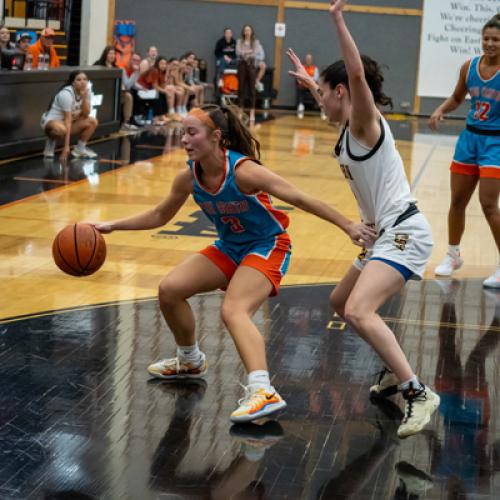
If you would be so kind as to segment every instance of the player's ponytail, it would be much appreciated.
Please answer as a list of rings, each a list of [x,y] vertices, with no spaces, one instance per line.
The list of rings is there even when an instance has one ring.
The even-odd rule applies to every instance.
[[[234,106],[220,106],[209,104],[201,107],[204,112],[208,114],[210,118],[222,134],[222,141],[221,145],[226,148],[236,151],[258,161],[260,158],[260,142],[255,138],[244,124],[239,117],[239,109]]]
[[[393,107],[392,99],[382,92],[382,86],[384,79],[380,65],[376,61],[365,55],[361,55],[363,65],[365,74],[365,78],[373,95],[375,103],[380,105]],[[349,88],[347,71],[343,59],[332,64],[322,71],[321,76],[324,82],[329,84],[330,88],[334,89],[338,84],[342,84]]]

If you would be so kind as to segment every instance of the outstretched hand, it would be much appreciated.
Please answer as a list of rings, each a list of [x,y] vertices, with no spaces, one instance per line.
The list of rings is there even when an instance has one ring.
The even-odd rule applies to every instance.
[[[358,246],[368,248],[372,246],[378,236],[377,231],[370,225],[363,223],[351,223],[347,229],[347,233],[354,244]]]
[[[296,78],[299,83],[303,84],[309,88],[313,88],[315,84],[314,79],[308,74],[299,58],[293,50],[290,48],[285,52],[296,69],[288,71],[290,75]]]
[[[331,6],[330,6],[329,10],[332,15],[342,12],[343,9],[346,3],[346,0],[330,0],[330,2]]]
[[[101,233],[103,234],[107,234],[113,232],[113,228],[111,224],[107,222],[99,223],[90,222],[86,221],[85,223],[90,225],[92,226]]]

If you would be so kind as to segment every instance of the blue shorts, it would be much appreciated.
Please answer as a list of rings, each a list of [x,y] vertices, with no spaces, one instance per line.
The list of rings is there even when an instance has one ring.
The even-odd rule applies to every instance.
[[[269,280],[273,287],[271,295],[277,295],[281,280],[287,272],[289,265],[291,253],[291,244],[290,239],[287,233],[283,233],[274,237],[264,240],[238,245],[230,244],[221,240],[217,240],[211,245],[207,247],[200,252],[212,261],[226,276],[229,282],[234,273],[239,266],[246,266],[254,268],[263,273]]]
[[[368,260],[373,261],[380,261],[385,263],[392,267],[400,273],[405,281],[406,282],[412,277],[414,273],[410,269],[403,265],[393,261],[386,259],[378,257],[373,257]]]
[[[496,136],[480,135],[465,129],[460,134],[456,145],[453,160],[450,168],[451,172],[464,175],[478,176],[482,178],[500,178],[500,136]]]

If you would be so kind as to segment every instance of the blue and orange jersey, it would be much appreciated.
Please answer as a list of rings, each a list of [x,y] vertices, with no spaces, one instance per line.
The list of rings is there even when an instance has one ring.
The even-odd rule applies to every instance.
[[[467,117],[467,124],[479,129],[490,130],[500,130],[500,68],[491,79],[486,80],[481,77],[479,70],[480,57],[476,57],[471,60],[468,71],[466,81],[467,88],[471,98],[471,109]]]
[[[206,215],[215,225],[219,238],[225,242],[240,244],[266,239],[284,233],[289,223],[289,219],[287,215],[273,206],[271,197],[268,193],[260,192],[253,194],[247,194],[240,191],[235,181],[235,171],[241,163],[250,158],[232,150],[225,150],[225,172],[222,182],[215,192],[209,191],[203,184],[200,178],[201,170],[199,163],[188,160],[188,165],[194,175],[194,186],[193,195],[194,199]]]

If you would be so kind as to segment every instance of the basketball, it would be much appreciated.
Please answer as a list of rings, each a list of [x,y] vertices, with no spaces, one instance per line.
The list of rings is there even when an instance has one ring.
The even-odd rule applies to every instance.
[[[92,274],[98,270],[104,262],[106,257],[106,246],[104,238],[99,231],[95,229],[92,225],[83,223],[78,223],[64,227],[56,236],[52,246],[52,250],[54,261],[59,268],[67,274],[74,276],[87,276]]]

